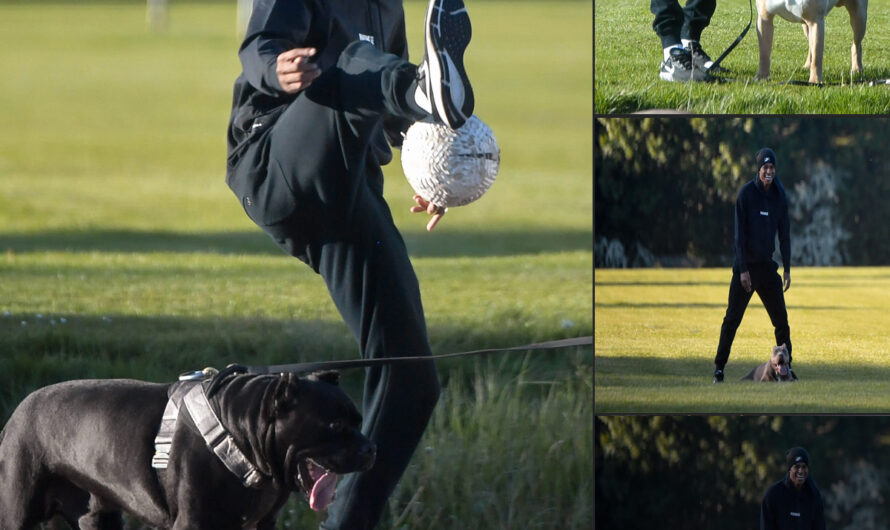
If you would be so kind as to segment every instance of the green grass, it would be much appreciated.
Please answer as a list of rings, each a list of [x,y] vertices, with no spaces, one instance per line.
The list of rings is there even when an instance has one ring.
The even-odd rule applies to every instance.
[[[887,380],[890,372],[885,317],[890,307],[890,268],[796,268],[792,270],[792,285],[786,296],[793,345],[794,367],[801,379],[795,384],[772,385],[738,381],[751,369],[767,359],[775,340],[771,323],[757,296],[753,296],[733,345],[723,385],[711,385],[714,357],[727,301],[730,269],[709,269],[597,270],[595,280],[595,400],[597,413],[810,413],[887,413],[890,390]]]
[[[30,390],[62,379],[128,377],[169,382],[181,371],[238,361],[253,364],[356,357],[357,349],[318,276],[298,261],[285,256],[249,220],[224,182],[225,135],[233,81],[239,71],[234,4],[171,2],[168,30],[154,34],[145,27],[145,3],[38,3],[0,4],[0,63],[5,66],[0,98],[0,421]],[[426,218],[409,213],[412,193],[397,161],[386,168],[386,197],[407,244],[419,278],[433,351],[443,353],[592,334],[592,65],[591,4],[584,2],[481,2],[470,6],[475,32],[466,63],[474,84],[478,115],[493,128],[503,154],[498,180],[481,201],[449,212],[433,233],[425,233]],[[588,348],[546,353],[498,355],[484,359],[443,361],[439,366],[445,390],[419,452],[392,499],[381,528],[588,528],[592,523],[592,351]],[[420,60],[423,1],[406,3],[412,59]],[[317,527],[317,516],[295,499],[284,512],[280,528]],[[361,398],[362,372],[344,373],[344,387],[356,401]]]
[[[661,43],[652,29],[653,16],[647,2],[598,2],[595,8],[595,109],[597,114],[627,113],[650,109],[668,109],[707,114],[789,114],[808,113],[831,114],[880,114],[890,112],[890,89],[887,85],[869,86],[868,81],[890,79],[890,36],[880,30],[890,22],[890,1],[876,0],[869,6],[867,31],[863,43],[863,75],[850,84],[850,52],[852,33],[846,8],[835,8],[826,19],[824,60],[823,67],[825,87],[803,86],[786,82],[807,82],[810,72],[802,68],[807,52],[807,44],[800,25],[776,17],[770,81],[755,81],[759,58],[756,30],[756,5],[752,27],[741,42],[721,64],[731,71],[718,76],[724,83],[671,83],[658,80],[658,69],[662,58]],[[732,0],[719,3],[710,25],[702,34],[702,45],[714,60],[729,46],[747,25],[749,18],[749,6],[747,0]]]

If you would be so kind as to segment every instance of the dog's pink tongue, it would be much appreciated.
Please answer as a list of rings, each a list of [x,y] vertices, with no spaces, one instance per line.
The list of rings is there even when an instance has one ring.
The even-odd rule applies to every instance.
[[[789,375],[788,374],[788,372],[787,365],[783,364],[781,365],[779,365],[779,371],[780,375],[785,376]]]
[[[309,503],[311,509],[316,511],[325,509],[330,505],[333,500],[335,490],[338,479],[337,475],[330,472],[326,472],[316,481],[310,494]]]

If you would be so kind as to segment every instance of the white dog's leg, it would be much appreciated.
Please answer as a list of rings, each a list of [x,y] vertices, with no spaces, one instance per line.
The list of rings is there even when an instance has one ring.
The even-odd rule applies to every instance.
[[[760,4],[756,28],[757,30],[759,49],[759,66],[757,74],[757,79],[768,79],[770,72],[770,63],[771,49],[773,37],[773,15],[766,13]]]
[[[822,63],[824,48],[824,17],[816,21],[809,22],[808,32],[810,53],[813,59],[810,65],[810,74],[809,83],[821,84],[823,80],[822,71]]]
[[[812,50],[808,43],[808,53],[806,60],[803,66],[803,69],[809,69],[813,59],[812,54]],[[802,22],[802,26],[805,37],[809,44],[809,37],[808,26],[806,22]]]
[[[863,68],[862,63],[862,51],[861,44],[866,30],[867,10],[867,1],[857,2],[848,0],[846,5],[850,18],[850,22],[853,32],[853,43],[851,49],[851,74],[855,75],[861,73]]]

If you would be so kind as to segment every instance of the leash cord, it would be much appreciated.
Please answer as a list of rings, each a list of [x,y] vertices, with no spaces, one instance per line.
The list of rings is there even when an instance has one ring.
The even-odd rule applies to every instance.
[[[292,373],[304,373],[327,370],[340,370],[394,364],[405,362],[428,362],[442,359],[509,351],[548,350],[582,346],[593,345],[593,336],[582,337],[550,341],[505,348],[493,348],[429,356],[389,357],[383,358],[311,362],[278,365],[256,366],[246,366],[246,373],[253,374]]]
[[[747,26],[735,40],[712,64],[707,70],[709,73],[717,68],[721,62],[741,41],[749,30],[753,21],[753,0],[749,0],[749,21]]]

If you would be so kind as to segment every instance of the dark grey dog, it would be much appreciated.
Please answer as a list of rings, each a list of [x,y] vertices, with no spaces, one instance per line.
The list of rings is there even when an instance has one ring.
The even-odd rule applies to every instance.
[[[180,409],[167,469],[152,469],[153,444],[167,400],[169,385],[130,380],[83,380],[60,383],[34,391],[17,407],[0,435],[0,530],[29,529],[59,514],[77,529],[121,529],[123,510],[152,527],[177,530],[214,529],[275,529],[276,515],[292,492],[299,491],[308,497],[313,490],[324,489],[323,500],[313,499],[313,508],[322,509],[330,502],[335,475],[370,469],[373,464],[376,446],[360,433],[361,417],[350,398],[340,389],[335,371],[299,379],[292,375],[243,375],[222,372],[206,392],[211,406],[239,449],[263,476],[257,485],[245,486],[208,447],[188,413]]]
[[[752,369],[748,374],[741,378],[741,380],[751,380],[759,382],[775,382],[792,381],[797,380],[797,376],[791,371],[789,355],[786,344],[773,347],[770,360]]]

